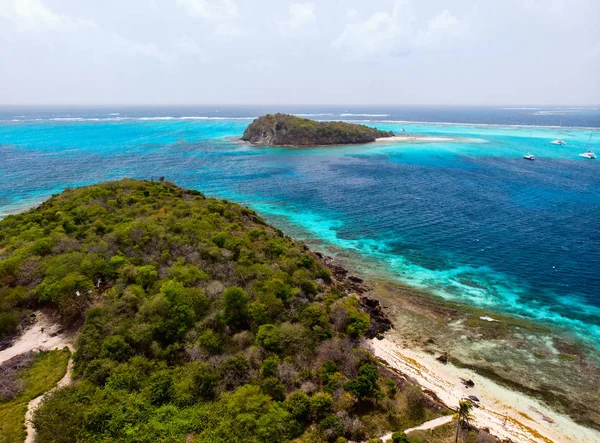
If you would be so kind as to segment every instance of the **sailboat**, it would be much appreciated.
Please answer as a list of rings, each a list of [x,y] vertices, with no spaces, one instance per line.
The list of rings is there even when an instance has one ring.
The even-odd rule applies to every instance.
[[[558,139],[552,141],[551,143],[557,145],[566,145],[566,142],[560,138],[556,138]],[[560,127],[562,127],[562,117],[559,126]]]
[[[595,153],[589,149],[589,144],[591,141],[593,134],[593,132],[591,132],[590,137],[586,146],[588,149],[587,151],[581,154],[579,154],[580,157],[590,159],[596,159],[597,157]]]
[[[535,156],[529,153],[528,153],[524,155],[523,158],[530,161],[534,161],[536,158]],[[529,141],[530,139],[529,145],[531,145],[531,132]]]

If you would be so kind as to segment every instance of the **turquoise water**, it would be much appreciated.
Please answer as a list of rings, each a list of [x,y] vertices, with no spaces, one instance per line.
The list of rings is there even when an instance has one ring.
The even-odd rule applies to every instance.
[[[592,127],[600,127],[600,111],[592,109],[557,109],[481,110],[447,109],[355,110],[301,110],[296,113],[322,114],[316,118],[358,120],[377,127],[417,135],[452,137],[451,141],[415,142],[387,142],[356,146],[299,149],[254,147],[236,141],[252,118],[263,110],[238,108],[214,110],[183,109],[175,111],[142,108],[135,110],[4,110],[0,114],[0,217],[30,207],[62,189],[125,177],[149,179],[163,176],[183,186],[198,189],[212,196],[227,198],[252,207],[296,237],[321,241],[324,248],[339,248],[337,252],[355,254],[368,262],[373,270],[443,297],[553,325],[600,347],[600,161],[584,160],[577,155],[586,150]],[[521,158],[528,151],[539,159],[531,163]],[[559,136],[567,142],[566,147],[549,144]],[[453,123],[421,122],[430,118]],[[600,135],[596,140],[600,155]]]

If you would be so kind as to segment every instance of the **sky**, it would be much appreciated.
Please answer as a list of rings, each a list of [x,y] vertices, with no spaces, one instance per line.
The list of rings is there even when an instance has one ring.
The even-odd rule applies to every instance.
[[[311,1],[259,0],[0,0],[0,104],[152,104],[337,104],[398,105],[600,105],[600,0],[315,0]]]

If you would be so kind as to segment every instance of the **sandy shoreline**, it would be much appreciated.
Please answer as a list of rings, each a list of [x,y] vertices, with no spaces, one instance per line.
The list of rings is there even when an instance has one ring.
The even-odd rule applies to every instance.
[[[422,142],[443,142],[454,141],[458,140],[454,137],[427,136],[399,135],[396,136],[379,138],[374,141],[379,142],[415,142],[413,141]]]
[[[371,340],[370,346],[376,356],[388,365],[416,382],[424,388],[432,391],[449,407],[455,407],[460,399],[473,395],[479,398],[481,407],[472,409],[475,419],[474,424],[480,428],[488,428],[491,434],[503,439],[510,439],[515,442],[532,443],[592,443],[600,441],[600,432],[582,426],[574,422],[568,417],[554,411],[539,401],[519,392],[513,391],[479,375],[473,371],[438,362],[433,355],[420,351],[400,346],[390,334],[382,340]],[[475,386],[467,389],[460,379],[473,379]]]

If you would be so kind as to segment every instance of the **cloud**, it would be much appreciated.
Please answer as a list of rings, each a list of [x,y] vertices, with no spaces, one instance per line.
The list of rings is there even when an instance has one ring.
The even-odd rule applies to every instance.
[[[77,29],[85,27],[96,27],[95,23],[89,20],[83,20],[52,12],[43,4],[41,0],[2,0],[0,3],[0,16],[11,21],[21,30],[44,30],[48,29],[55,30],[68,30]]]
[[[184,9],[189,16],[202,19],[207,22],[215,24],[214,31],[215,35],[227,37],[236,37],[242,34],[241,30],[235,21],[240,17],[236,3],[232,0],[176,0],[177,4]]]
[[[444,10],[429,21],[428,24],[427,29],[419,31],[417,42],[423,46],[429,45],[437,43],[441,40],[461,34],[465,30],[457,18],[452,15],[448,10]]]
[[[296,32],[300,30],[306,30],[306,28],[314,28],[316,24],[315,3],[294,3],[289,6],[289,18],[282,21],[279,24],[281,31],[285,33]]]
[[[185,35],[176,42],[175,47],[176,51],[180,54],[187,57],[194,57],[206,62],[210,60],[210,58],[204,49],[197,45],[195,41]]]
[[[42,42],[49,48],[65,47],[64,42],[73,38],[66,33],[76,34],[77,40],[70,40],[73,46],[83,46],[87,48],[97,48],[93,52],[104,51],[111,54],[119,54],[128,57],[142,57],[166,63],[172,62],[175,56],[159,47],[153,43],[139,42],[123,36],[114,31],[104,29],[95,22],[72,17],[52,11],[40,0],[0,0],[0,18],[8,19],[20,33],[26,33],[34,36],[34,40],[29,40],[30,44],[34,41]]]
[[[231,0],[177,0],[177,4],[185,9],[189,16],[201,18],[209,22],[225,22],[237,18],[239,14],[237,6],[235,2]]]
[[[357,10],[353,8],[352,8],[348,10],[347,13],[348,18],[354,18],[359,16],[359,14]]]
[[[343,50],[352,58],[362,59],[383,57],[406,54],[417,48],[426,48],[442,43],[447,42],[449,38],[458,35],[462,32],[463,27],[459,20],[447,10],[444,10],[429,20],[426,26],[418,26],[417,18],[413,12],[410,1],[404,0],[394,0],[391,11],[384,11],[376,12],[363,21],[355,21],[347,24],[344,30],[333,42],[333,46],[338,49]],[[352,14],[351,18],[355,19],[358,15]]]

